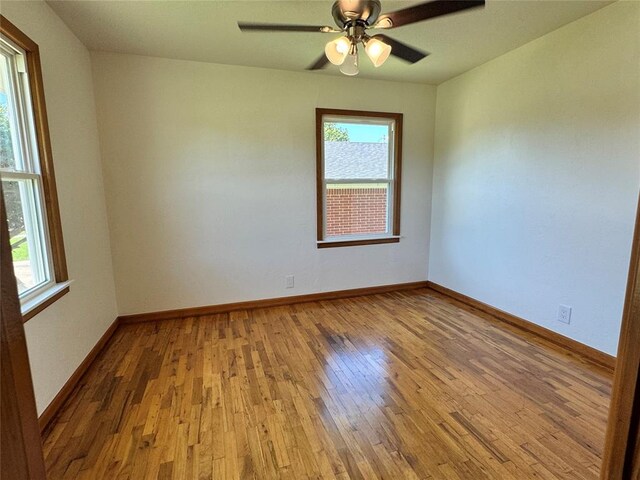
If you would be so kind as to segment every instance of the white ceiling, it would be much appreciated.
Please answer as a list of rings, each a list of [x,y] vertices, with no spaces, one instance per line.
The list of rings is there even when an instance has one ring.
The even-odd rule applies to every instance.
[[[241,33],[236,25],[237,20],[247,21],[334,25],[331,14],[332,1],[319,0],[305,1],[232,0],[186,1],[122,1],[106,0],[84,1],[50,0],[47,2],[90,50],[107,51],[218,63],[302,71],[323,52],[324,44],[338,35],[315,33]],[[392,57],[380,68],[374,69],[361,54],[361,77],[438,84],[607,5],[611,1],[579,0],[552,1],[548,0],[487,0],[486,7],[384,32],[432,54],[424,60],[412,66]],[[395,10],[418,2],[382,0],[383,11]],[[314,74],[340,74],[336,67],[331,66],[325,70]]]

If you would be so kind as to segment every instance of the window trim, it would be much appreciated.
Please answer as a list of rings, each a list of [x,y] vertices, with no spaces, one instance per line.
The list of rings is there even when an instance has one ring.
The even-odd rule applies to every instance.
[[[42,193],[44,204],[46,228],[48,233],[54,284],[51,288],[56,292],[38,305],[32,307],[23,313],[23,321],[26,321],[69,291],[68,280],[68,274],[56,184],[51,143],[45,97],[39,49],[38,45],[6,18],[0,14],[0,33],[26,52],[26,66],[29,77],[29,87],[39,161],[39,166],[42,183]],[[46,298],[46,292],[40,292]]]
[[[316,190],[317,200],[316,204],[317,224],[317,248],[326,248],[395,243],[400,242],[401,183],[402,161],[403,113],[380,112],[338,109],[316,108]],[[391,234],[366,236],[354,238],[334,239],[324,239],[324,193],[323,122],[323,116],[342,116],[346,117],[383,118],[395,121],[395,127],[393,143],[394,152],[393,173],[393,179],[384,181],[389,183],[391,189],[392,211],[390,212],[392,217]]]

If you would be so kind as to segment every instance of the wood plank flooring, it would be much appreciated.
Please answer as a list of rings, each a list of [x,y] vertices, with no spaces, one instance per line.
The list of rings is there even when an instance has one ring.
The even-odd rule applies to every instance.
[[[46,434],[44,447],[49,479],[400,479],[598,479],[611,383],[609,373],[515,331],[479,313],[472,313],[436,292],[420,290],[237,312],[222,315],[122,326],[80,384]]]

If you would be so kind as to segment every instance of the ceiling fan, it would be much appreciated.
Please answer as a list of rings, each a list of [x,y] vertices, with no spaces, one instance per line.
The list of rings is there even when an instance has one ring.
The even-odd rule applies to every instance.
[[[237,22],[242,32],[297,32],[320,33],[343,33],[344,35],[327,43],[324,54],[306,69],[315,70],[324,68],[329,62],[340,67],[341,72],[348,76],[358,75],[358,48],[361,43],[367,55],[375,67],[380,67],[391,54],[412,64],[424,59],[429,54],[382,34],[368,35],[366,30],[373,29],[386,30],[470,9],[484,6],[486,0],[434,0],[391,12],[381,14],[381,0],[337,0],[332,6],[332,14],[337,27],[304,25]]]

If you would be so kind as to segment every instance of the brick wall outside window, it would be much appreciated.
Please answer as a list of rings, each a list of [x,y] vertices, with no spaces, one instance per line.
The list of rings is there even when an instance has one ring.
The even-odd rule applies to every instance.
[[[350,188],[339,188],[328,188],[326,192],[326,236],[351,235],[369,233],[385,233],[387,225],[387,188]]]

